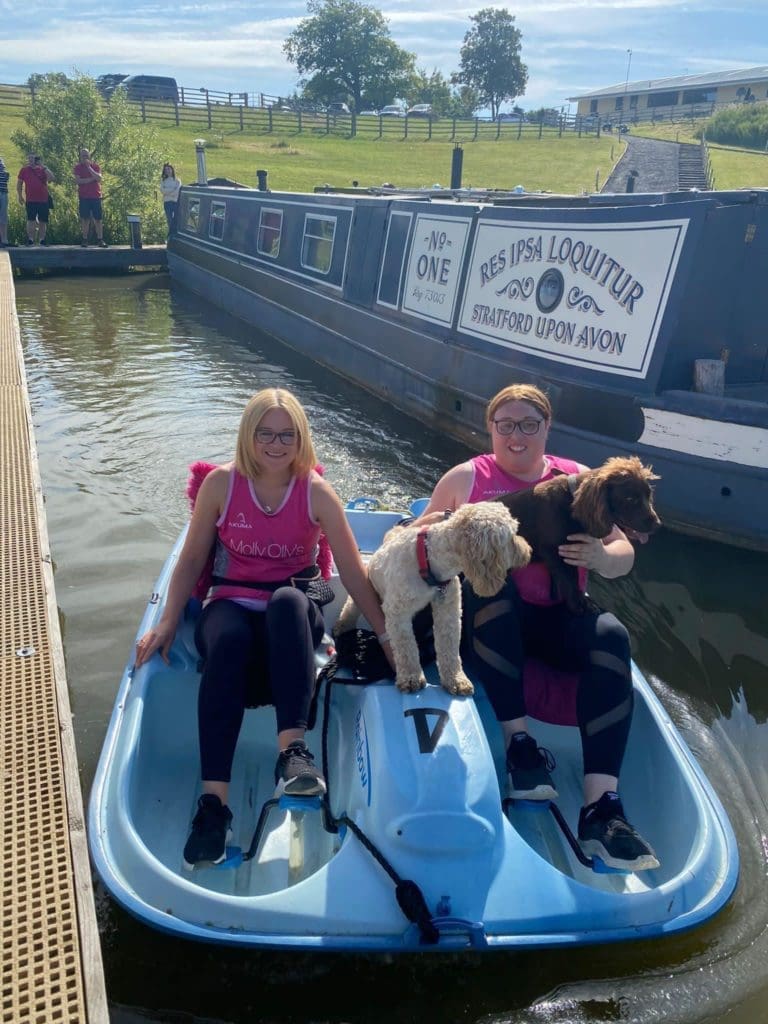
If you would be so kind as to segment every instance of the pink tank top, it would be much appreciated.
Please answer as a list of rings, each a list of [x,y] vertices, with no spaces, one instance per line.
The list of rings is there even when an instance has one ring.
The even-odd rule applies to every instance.
[[[581,466],[574,461],[546,454],[547,472],[537,481],[525,481],[507,474],[499,467],[494,454],[482,454],[470,460],[473,470],[473,481],[467,501],[471,503],[493,499],[504,493],[515,492],[533,487],[537,483],[554,478],[556,470],[567,474],[581,472]],[[542,562],[531,562],[527,567],[514,571],[512,575],[522,599],[531,604],[549,606],[560,603],[559,599],[553,599],[551,595],[551,575]],[[586,590],[587,570],[579,569],[579,586],[582,591]]]
[[[311,516],[310,493],[314,472],[303,478],[292,478],[282,503],[273,513],[267,513],[259,503],[250,481],[232,468],[229,475],[228,492],[223,511],[218,521],[213,570],[213,575],[232,580],[275,582],[285,579],[316,563],[321,525]],[[251,607],[265,607],[272,593],[228,583],[212,586],[208,595],[208,600],[231,599]]]

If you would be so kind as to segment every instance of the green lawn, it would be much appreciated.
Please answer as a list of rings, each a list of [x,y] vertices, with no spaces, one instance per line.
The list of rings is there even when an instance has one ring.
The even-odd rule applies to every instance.
[[[363,187],[387,182],[400,187],[449,186],[453,143],[419,138],[343,138],[310,133],[273,135],[265,134],[192,132],[187,128],[159,128],[158,137],[183,180],[193,180],[196,174],[193,138],[200,135],[206,139],[208,176],[225,176],[249,185],[256,185],[256,169],[267,169],[269,186],[277,190],[309,191],[326,183],[339,187],[350,187],[355,180]],[[520,183],[527,189],[577,193],[594,190],[596,174],[603,181],[620,153],[618,145],[605,139],[546,136],[539,138],[463,142],[463,185],[476,187],[511,188]]]
[[[184,181],[196,180],[195,138],[206,139],[208,176],[224,176],[254,186],[257,169],[267,169],[272,189],[306,191],[325,183],[348,188],[356,179],[362,187],[390,182],[402,187],[449,185],[453,142],[427,139],[427,126],[421,123],[409,125],[410,138],[405,141],[395,135],[378,139],[373,132],[352,139],[313,132],[271,134],[214,127],[210,131],[199,124],[178,127],[150,121],[148,127],[157,134],[166,155]],[[554,131],[538,139],[536,130],[518,140],[516,129],[505,125],[500,140],[464,141],[463,185],[506,189],[522,183],[526,189],[573,193],[594,190],[596,178],[602,185],[622,150],[614,139],[559,137]],[[10,142],[10,135],[21,123],[22,109],[0,105],[0,150],[14,179],[23,157]],[[487,126],[490,135],[496,128]]]

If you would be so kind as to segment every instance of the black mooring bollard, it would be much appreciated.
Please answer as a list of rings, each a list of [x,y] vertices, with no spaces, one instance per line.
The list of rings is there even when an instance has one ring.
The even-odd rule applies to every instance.
[[[258,183],[258,190],[264,191],[268,191],[267,183],[267,179],[268,171],[261,169],[263,170],[257,170],[256,172]]]
[[[451,175],[450,190],[456,190],[461,188],[463,157],[463,150],[461,146],[457,144],[453,148],[452,157]]]
[[[633,193],[634,191],[636,178],[639,176],[637,170],[632,170],[627,178],[626,185],[626,193]]]
[[[137,215],[128,214],[127,217],[129,228],[131,248],[140,249],[143,247],[141,233],[141,218]]]

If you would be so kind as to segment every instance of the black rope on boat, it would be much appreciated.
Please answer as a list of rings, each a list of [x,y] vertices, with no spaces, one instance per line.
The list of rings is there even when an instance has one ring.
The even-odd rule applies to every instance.
[[[325,682],[323,709],[323,723],[321,735],[323,772],[326,783],[326,795],[322,801],[325,827],[329,832],[338,833],[340,826],[348,828],[388,875],[395,884],[395,893],[398,904],[405,917],[418,927],[423,944],[435,945],[439,940],[439,932],[433,921],[423,892],[415,881],[402,878],[375,845],[346,813],[338,817],[334,816],[330,804],[331,794],[328,751],[328,732],[330,716],[331,689],[337,669],[336,658],[331,658],[318,675],[318,688]]]

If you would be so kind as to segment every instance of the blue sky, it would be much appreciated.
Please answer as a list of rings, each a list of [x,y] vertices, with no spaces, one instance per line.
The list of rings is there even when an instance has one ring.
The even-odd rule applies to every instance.
[[[517,3],[468,5],[460,0],[385,0],[375,5],[385,14],[395,42],[417,55],[417,66],[430,73],[437,68],[447,76],[458,67],[458,53],[471,15],[483,6],[503,6],[512,13],[523,36],[522,56],[529,69],[529,89],[518,101],[523,107],[567,106],[568,97],[624,81],[629,70],[629,81],[768,65],[768,0],[523,0]],[[254,0],[202,0],[198,1],[136,0],[124,4],[111,0],[50,0],[34,11],[21,0],[0,0],[0,82],[21,84],[33,72],[78,70],[94,76],[107,72],[172,74],[183,87],[288,95],[296,89],[297,75],[282,53],[282,41],[306,13],[306,2]]]

